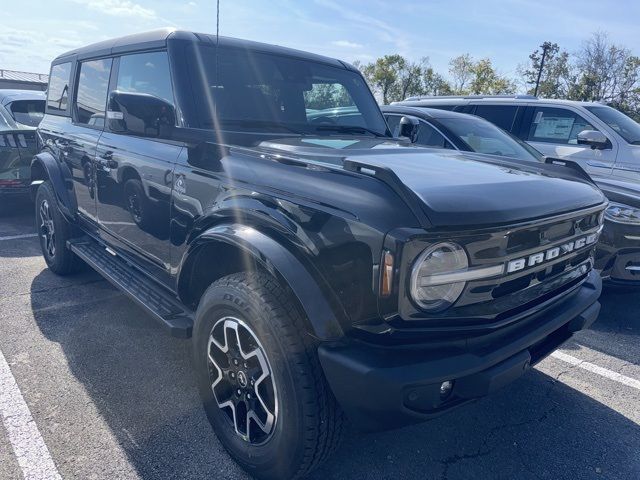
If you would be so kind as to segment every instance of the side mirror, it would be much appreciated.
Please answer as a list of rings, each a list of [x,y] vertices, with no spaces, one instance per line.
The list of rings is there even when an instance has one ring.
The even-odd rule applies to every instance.
[[[592,149],[603,149],[610,148],[610,143],[608,139],[602,132],[595,130],[584,130],[579,132],[577,138],[577,143],[580,145],[586,145],[591,146]]]
[[[115,91],[110,94],[106,115],[110,131],[148,137],[168,138],[176,123],[176,115],[174,106],[165,100],[152,95],[140,93]]]
[[[419,121],[416,117],[408,116],[403,116],[400,120],[400,127],[399,136],[408,138],[412,143],[416,143],[419,126]]]

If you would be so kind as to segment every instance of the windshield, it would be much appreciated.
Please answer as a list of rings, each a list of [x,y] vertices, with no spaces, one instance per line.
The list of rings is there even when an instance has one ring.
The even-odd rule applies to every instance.
[[[198,124],[201,128],[211,128],[215,126],[221,130],[232,130],[322,135],[360,135],[387,136],[387,130],[385,121],[373,97],[361,76],[356,72],[318,62],[244,50],[222,50],[217,61],[214,48],[200,45],[193,47],[188,57],[197,73],[195,77],[200,80],[204,101],[197,106]]]
[[[45,102],[44,100],[20,100],[11,102],[8,106],[8,108],[15,121],[20,124],[32,127],[37,127],[44,116]]]
[[[471,117],[472,118],[438,118],[437,121],[450,131],[467,145],[470,150],[479,153],[504,156],[527,161],[540,161],[541,155],[534,149],[526,146],[512,137],[502,130],[490,123],[480,119]]]
[[[629,143],[638,145],[640,142],[640,124],[630,118],[621,112],[611,107],[602,105],[604,106],[589,106],[585,108],[591,112],[604,122],[611,128],[617,132],[623,139]]]

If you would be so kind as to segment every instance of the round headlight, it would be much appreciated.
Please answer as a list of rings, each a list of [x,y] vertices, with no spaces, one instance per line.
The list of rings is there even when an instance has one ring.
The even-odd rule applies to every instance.
[[[608,207],[605,211],[605,218],[610,221],[618,223],[629,224],[640,224],[640,209],[635,208],[627,205],[616,203],[610,203]]]
[[[453,243],[447,242],[434,245],[425,250],[416,260],[412,269],[410,290],[412,298],[421,308],[432,312],[444,310],[453,304],[463,292],[466,282],[447,282],[447,274],[465,271],[469,265],[467,254],[462,247]]]

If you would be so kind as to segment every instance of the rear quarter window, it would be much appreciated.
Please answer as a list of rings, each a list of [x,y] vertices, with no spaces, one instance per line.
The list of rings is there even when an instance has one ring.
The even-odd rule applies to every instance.
[[[18,100],[9,104],[9,109],[15,121],[20,124],[32,127],[37,127],[41,120],[44,114],[45,104],[44,100]]]
[[[518,110],[518,106],[494,105],[478,105],[475,110],[474,114],[483,118],[506,131],[511,132],[515,118]]]
[[[47,104],[46,113],[61,115],[67,114],[68,110],[68,104],[69,90],[71,71],[71,62],[68,62],[52,66],[49,82],[47,98]]]

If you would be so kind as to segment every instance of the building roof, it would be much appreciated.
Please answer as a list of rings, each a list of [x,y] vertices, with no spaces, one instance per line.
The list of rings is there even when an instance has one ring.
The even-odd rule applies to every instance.
[[[16,71],[4,69],[0,69],[0,80],[7,80],[25,82],[43,84],[48,84],[48,74],[43,74],[27,72]]]

